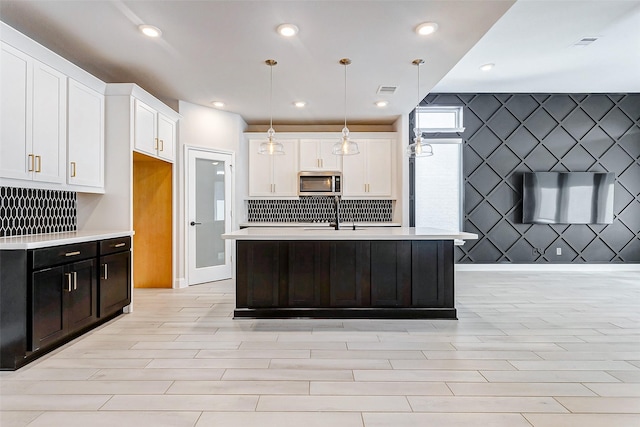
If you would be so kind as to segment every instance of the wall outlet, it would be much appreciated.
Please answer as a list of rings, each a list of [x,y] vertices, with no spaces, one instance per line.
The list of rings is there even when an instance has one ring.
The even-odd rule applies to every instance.
[[[562,249],[559,247],[557,247],[556,250],[556,255],[558,256],[562,255]]]

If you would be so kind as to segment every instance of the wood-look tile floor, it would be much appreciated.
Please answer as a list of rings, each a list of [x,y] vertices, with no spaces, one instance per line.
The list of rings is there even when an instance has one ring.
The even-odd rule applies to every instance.
[[[1,427],[140,426],[380,427],[429,426],[640,427],[640,272],[608,273],[458,272],[456,286],[459,320],[233,320],[234,290],[232,281],[210,283],[181,290],[141,289],[135,290],[135,312],[118,318],[20,370],[0,373],[0,423]]]

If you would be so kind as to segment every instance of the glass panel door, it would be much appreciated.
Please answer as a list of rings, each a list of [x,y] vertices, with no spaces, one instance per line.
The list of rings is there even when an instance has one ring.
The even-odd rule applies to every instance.
[[[231,278],[231,242],[222,239],[220,235],[231,231],[231,170],[232,155],[189,149],[188,154],[188,211],[187,215],[189,248],[187,254],[187,263],[189,267],[189,285]]]

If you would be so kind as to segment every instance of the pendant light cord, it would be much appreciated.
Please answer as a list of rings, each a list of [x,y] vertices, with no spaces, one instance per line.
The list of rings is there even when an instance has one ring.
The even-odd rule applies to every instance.
[[[345,61],[344,66],[344,115],[345,113],[344,122],[344,128],[347,128],[347,65],[348,65]]]
[[[270,120],[270,129],[272,129],[273,128],[272,123],[273,123],[272,104],[273,81],[273,64],[270,64],[270,87],[269,100]]]

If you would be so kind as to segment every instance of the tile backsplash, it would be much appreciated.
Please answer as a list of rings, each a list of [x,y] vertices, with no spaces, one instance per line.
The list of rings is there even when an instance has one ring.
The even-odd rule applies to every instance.
[[[0,232],[0,237],[9,236],[37,234],[71,231],[75,231],[77,224],[77,197],[75,192],[66,191],[18,188],[8,187],[0,187],[0,217],[1,221]]]
[[[248,222],[330,222],[334,220],[334,198],[330,196],[311,196],[293,200],[248,200]],[[373,222],[392,222],[392,200],[340,200],[340,221]]]

